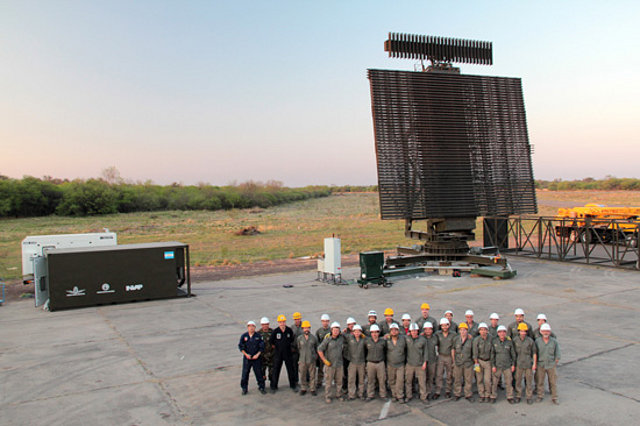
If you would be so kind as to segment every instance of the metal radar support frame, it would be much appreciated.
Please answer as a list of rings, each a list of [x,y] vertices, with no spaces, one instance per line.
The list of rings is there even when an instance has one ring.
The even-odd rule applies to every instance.
[[[405,220],[405,236],[420,243],[411,247],[398,247],[398,256],[387,258],[386,266],[406,266],[410,264],[430,262],[468,262],[481,265],[500,265],[507,269],[506,259],[480,252],[471,253],[468,242],[475,239],[476,218],[480,216],[507,217],[514,214],[537,213],[537,207],[521,79],[461,74],[453,63],[488,65],[493,63],[492,42],[398,33],[390,33],[383,49],[393,58],[420,60],[422,72],[369,69],[381,215],[383,220]],[[424,231],[414,229],[414,221],[425,220],[428,225]]]

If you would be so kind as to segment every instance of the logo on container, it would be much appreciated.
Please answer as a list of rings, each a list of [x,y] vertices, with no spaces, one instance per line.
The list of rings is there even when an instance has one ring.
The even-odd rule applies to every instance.
[[[113,293],[116,291],[112,289],[111,289],[109,284],[107,283],[103,283],[100,291],[97,291],[97,294],[104,294]]]
[[[80,289],[76,286],[75,286],[70,290],[66,290],[66,297],[70,297],[85,296],[86,294],[86,289]]]
[[[125,291],[129,292],[134,291],[138,291],[142,290],[143,286],[143,284],[135,284],[131,285],[126,285],[125,287]]]

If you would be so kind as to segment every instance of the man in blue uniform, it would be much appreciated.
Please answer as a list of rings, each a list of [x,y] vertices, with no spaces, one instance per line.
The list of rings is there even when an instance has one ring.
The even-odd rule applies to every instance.
[[[242,376],[241,381],[242,395],[246,395],[248,391],[248,385],[250,370],[252,369],[257,380],[259,389],[263,395],[265,392],[265,381],[262,372],[262,364],[260,356],[264,351],[265,346],[262,338],[260,334],[256,333],[256,323],[250,320],[247,324],[247,330],[240,338],[238,346],[244,357],[243,362]]]
[[[274,329],[271,335],[270,342],[274,349],[273,368],[273,377],[270,385],[272,392],[276,392],[278,388],[279,377],[283,362],[286,367],[291,389],[296,392],[296,382],[295,371],[293,365],[293,347],[295,340],[295,336],[293,330],[286,325],[286,317],[282,314],[277,317],[278,324],[278,328]]]

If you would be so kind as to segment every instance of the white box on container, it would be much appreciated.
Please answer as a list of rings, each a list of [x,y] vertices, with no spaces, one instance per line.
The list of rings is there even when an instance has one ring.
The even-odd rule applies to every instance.
[[[113,246],[117,245],[117,237],[115,232],[103,232],[101,233],[71,234],[49,235],[27,236],[22,242],[22,271],[23,277],[34,274],[32,258],[38,256],[43,256],[43,248],[71,248],[82,247],[105,246]]]

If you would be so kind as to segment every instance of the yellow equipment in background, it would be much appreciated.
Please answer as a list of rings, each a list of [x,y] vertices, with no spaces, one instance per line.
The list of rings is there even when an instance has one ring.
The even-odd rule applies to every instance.
[[[640,207],[609,207],[598,204],[587,204],[583,207],[565,208],[560,208],[558,211],[558,216],[562,217],[584,219],[584,218],[607,219],[620,219],[637,220],[640,215]]]
[[[558,219],[563,220],[563,226],[556,226],[556,234],[560,236],[577,237],[583,242],[596,242],[598,238],[604,243],[616,242],[623,243],[628,240],[633,233],[637,233],[640,225],[640,207],[609,207],[598,204],[587,204],[583,207],[563,208],[558,209]]]

